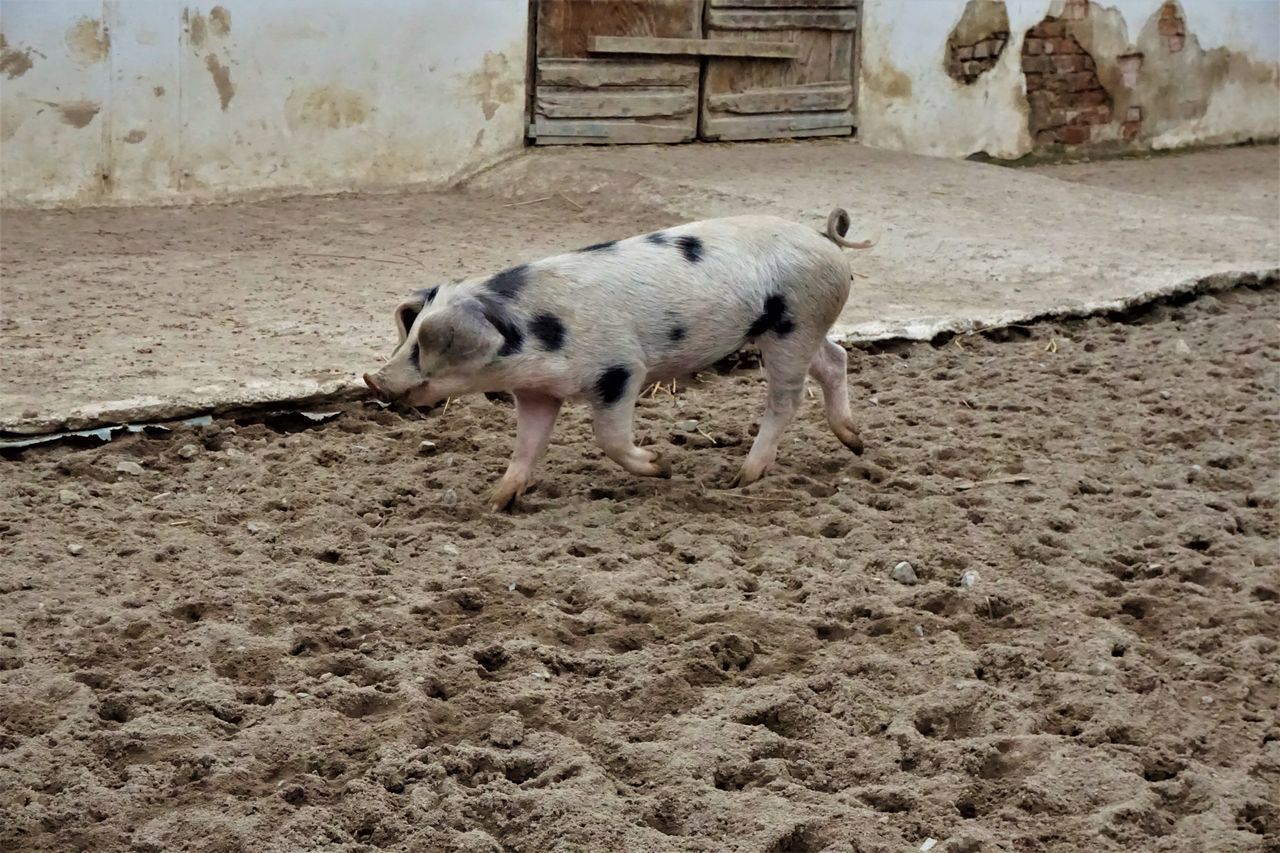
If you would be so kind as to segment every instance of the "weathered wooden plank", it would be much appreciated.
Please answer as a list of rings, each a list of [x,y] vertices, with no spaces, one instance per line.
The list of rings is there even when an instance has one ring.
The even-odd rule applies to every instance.
[[[829,48],[829,74],[836,79],[847,79],[852,80],[854,76],[854,54],[855,34],[850,32],[832,33]]]
[[[858,6],[859,0],[709,0],[709,7],[716,8],[854,8]]]
[[[672,39],[664,38],[595,36],[589,39],[589,50],[594,53],[613,53],[696,56],[726,56],[765,59],[793,59],[799,55],[798,48],[793,44],[785,42],[770,42],[735,39]]]
[[[848,135],[852,132],[853,118],[851,112],[814,113],[756,116],[711,117],[703,118],[702,137],[709,140],[738,140],[812,136]]]
[[[535,101],[536,114],[550,118],[625,118],[678,116],[692,112],[697,104],[697,89],[652,88],[646,89],[597,91],[539,87]]]
[[[536,117],[530,129],[530,134],[538,145],[553,144],[632,144],[685,142],[693,139],[696,131],[696,123],[691,117],[676,121],[586,120],[559,120]]]
[[[634,60],[599,58],[582,59],[572,58],[540,58],[537,62],[538,81],[539,86],[565,86],[585,88],[600,88],[616,86],[667,86],[696,87],[699,76],[698,60],[692,57],[685,58]]]
[[[706,103],[711,111],[744,114],[760,114],[821,111],[844,111],[852,107],[853,91],[851,83],[827,82],[759,89],[738,93],[707,94]]]
[[[536,37],[536,52],[538,57],[587,57],[589,40],[592,35],[619,36],[646,36],[672,38],[697,37],[701,35],[702,0],[539,0],[533,4],[537,16]]]
[[[824,10],[773,10],[743,11],[735,9],[709,9],[705,19],[708,29],[743,30],[787,30],[816,29],[842,31],[855,30],[858,18],[856,9]]]

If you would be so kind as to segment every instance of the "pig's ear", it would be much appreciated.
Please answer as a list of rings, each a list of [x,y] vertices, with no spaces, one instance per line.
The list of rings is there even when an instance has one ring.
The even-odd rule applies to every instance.
[[[418,291],[414,295],[397,306],[394,313],[394,321],[399,335],[398,344],[402,344],[407,337],[421,311],[433,301],[438,291],[438,287]]]
[[[418,327],[419,345],[423,350],[439,352],[444,362],[456,364],[471,361],[477,358],[487,358],[500,349],[504,342],[504,337],[491,320],[487,309],[481,301],[473,298],[464,298],[450,304],[445,311],[434,313]]]

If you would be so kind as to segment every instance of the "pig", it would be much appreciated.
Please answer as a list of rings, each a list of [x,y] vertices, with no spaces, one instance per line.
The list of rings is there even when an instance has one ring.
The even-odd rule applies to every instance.
[[[840,441],[857,455],[863,451],[848,400],[845,349],[826,337],[849,295],[851,275],[842,247],[864,249],[875,243],[845,240],[850,220],[845,209],[835,208],[822,231],[772,216],[748,215],[696,221],[515,266],[497,273],[420,290],[394,309],[399,342],[386,364],[363,379],[378,397],[424,407],[468,393],[506,391],[514,397],[516,436],[511,462],[489,498],[493,510],[510,510],[529,488],[535,464],[546,449],[563,401],[584,400],[591,406],[595,440],[606,456],[636,476],[668,478],[670,462],[654,450],[637,447],[633,435],[634,407],[643,388],[704,370],[754,340],[761,353],[767,381],[767,401],[755,440],[731,487],[753,484],[774,464],[780,439],[802,403],[806,374],[822,387],[827,423]]]

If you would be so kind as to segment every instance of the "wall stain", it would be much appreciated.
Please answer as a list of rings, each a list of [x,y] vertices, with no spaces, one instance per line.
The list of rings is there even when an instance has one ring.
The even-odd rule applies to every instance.
[[[153,87],[153,95],[156,97],[160,97],[164,96],[166,91],[164,86],[158,86]]]
[[[221,63],[215,55],[211,53],[205,57],[205,65],[213,81],[218,93],[222,110],[226,111],[235,93],[235,89],[231,79],[229,67]]]
[[[101,21],[85,17],[80,19],[70,26],[66,33],[65,40],[72,56],[79,62],[87,65],[105,60],[110,53],[110,38],[109,33]]]
[[[124,140],[126,143],[133,144],[139,143],[145,139],[147,134],[144,130],[138,129],[134,129],[124,136]]]
[[[888,98],[895,98],[906,99],[911,97],[913,88],[911,78],[886,60],[882,60],[878,65],[869,63],[863,67],[863,82],[866,87]]]
[[[25,113],[18,108],[14,98],[0,99],[0,141],[7,141],[13,137],[26,118]]]
[[[41,102],[56,109],[59,113],[64,123],[76,128],[85,128],[99,112],[101,108],[99,104],[91,101],[81,100],[63,103]]]
[[[286,121],[291,130],[306,128],[335,129],[362,124],[367,121],[371,110],[364,96],[359,92],[334,86],[295,90],[288,96],[285,106]]]
[[[512,65],[504,53],[498,52],[486,52],[479,70],[466,77],[467,88],[480,105],[486,120],[491,120],[501,105],[511,103],[515,97],[515,90]]]
[[[4,73],[10,80],[19,77],[26,73],[33,66],[32,48],[18,49],[10,48],[4,35],[0,33],[0,73]]]
[[[189,40],[192,47],[197,50],[203,48],[207,39],[207,25],[204,16],[198,11],[192,13],[190,9],[184,9],[183,17],[189,32]]]
[[[210,31],[215,35],[219,37],[224,37],[229,34],[231,27],[231,19],[230,12],[224,7],[219,5],[212,8],[209,13],[208,18],[208,26]]]

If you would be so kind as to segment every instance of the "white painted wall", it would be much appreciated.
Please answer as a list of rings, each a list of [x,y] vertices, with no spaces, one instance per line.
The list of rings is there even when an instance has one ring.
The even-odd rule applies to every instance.
[[[214,14],[215,3],[163,0],[0,0],[0,29],[6,40],[0,75],[0,201],[9,204],[124,203],[208,200],[261,192],[320,192],[421,183],[441,184],[495,160],[523,145],[527,0],[380,0],[376,4],[325,0],[225,0]],[[94,21],[104,26],[110,50],[86,49],[85,33],[94,34]]]
[[[1026,91],[1020,60],[1024,33],[1049,13],[1060,14],[1064,0],[1007,0],[1012,40],[996,67],[968,87],[951,79],[943,68],[948,36],[966,7],[966,0],[865,0],[862,78],[860,82],[859,138],[868,145],[951,158],[981,152],[1014,160],[1033,149],[1026,122]],[[1280,3],[1275,0],[1180,0],[1188,31],[1196,36],[1202,49],[1227,48],[1254,62],[1269,64],[1274,75],[1268,84],[1227,82],[1214,90],[1205,116],[1162,131],[1144,142],[1155,149],[1280,137]],[[1140,33],[1164,0],[1095,0],[1093,13],[1121,16],[1128,48],[1135,49]]]

